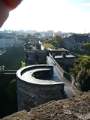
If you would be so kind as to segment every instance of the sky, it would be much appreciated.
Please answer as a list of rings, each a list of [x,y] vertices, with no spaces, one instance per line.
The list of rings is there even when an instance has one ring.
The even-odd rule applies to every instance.
[[[45,31],[51,30],[55,31],[70,32],[82,33],[86,33],[90,32],[90,0],[23,0],[23,1],[16,9],[11,12],[10,13],[9,17],[1,29],[4,30],[28,30]]]

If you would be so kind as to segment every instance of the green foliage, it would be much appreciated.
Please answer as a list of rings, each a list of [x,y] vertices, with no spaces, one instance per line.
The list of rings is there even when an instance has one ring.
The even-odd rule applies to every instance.
[[[84,43],[83,46],[83,48],[86,54],[90,55],[90,43]]]
[[[44,43],[44,47],[47,48],[49,48],[54,49],[55,47],[50,43]]]
[[[25,61],[21,61],[21,67],[25,67],[26,65]]]
[[[63,46],[63,39],[59,36],[55,35],[57,36],[54,37],[52,42],[55,47],[58,48]]]
[[[79,64],[81,68],[88,69],[90,69],[90,56],[81,56],[79,59],[79,63],[81,64]]]
[[[19,68],[20,68],[22,59],[24,62],[25,57],[24,59],[25,54],[24,56],[24,51],[23,47],[10,47],[12,48],[7,48],[7,52],[1,56],[0,57],[0,65],[4,65],[5,67],[5,69],[15,69],[15,70]]]
[[[90,56],[83,55],[85,56],[79,56],[79,57],[76,61],[74,65],[74,68],[72,70],[73,74],[75,74],[75,77],[77,75],[80,70],[84,68],[85,69],[90,69]]]
[[[78,84],[79,82],[79,88],[84,91],[90,90],[90,70],[81,69],[83,70],[79,71],[79,72],[76,79],[77,81]]]
[[[81,89],[84,90],[89,90],[90,88],[90,56],[80,56],[77,60],[75,64],[74,63],[74,67],[72,71],[76,81],[76,83],[78,83]]]
[[[85,48],[86,47],[88,49],[90,49],[90,43],[88,42],[83,44]]]
[[[48,40],[44,41],[44,45],[46,45],[46,48],[48,46],[53,49],[63,47],[63,39],[59,36],[55,36],[55,38],[54,36],[52,40]]]

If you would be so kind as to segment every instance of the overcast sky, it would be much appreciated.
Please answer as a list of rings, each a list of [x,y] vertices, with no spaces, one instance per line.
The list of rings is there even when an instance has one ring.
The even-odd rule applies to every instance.
[[[71,32],[78,32],[82,33],[86,32],[90,32],[90,0],[23,0],[23,1],[16,9],[11,12],[9,17],[7,21],[5,23],[2,28],[2,30],[32,30],[43,31],[52,30],[56,31]]]

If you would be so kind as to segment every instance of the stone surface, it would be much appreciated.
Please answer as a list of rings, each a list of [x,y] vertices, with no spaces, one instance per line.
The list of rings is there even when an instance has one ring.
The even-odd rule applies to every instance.
[[[18,97],[18,110],[24,110],[22,109],[30,110],[31,108],[43,103],[47,102],[54,99],[55,100],[59,99],[64,98],[64,92],[63,90],[64,86],[62,85],[57,84],[55,85],[43,85],[31,84],[24,81],[18,80],[17,83],[17,87],[18,87],[17,91]]]
[[[32,109],[31,110],[30,112],[22,111],[14,114],[10,116],[6,117],[0,120],[90,120],[90,92],[87,93],[85,93],[81,95],[74,97],[70,98],[72,99],[61,100],[48,102],[49,103],[44,104]]]
[[[17,75],[18,79],[17,80],[17,90],[18,106],[18,110],[22,110],[24,109],[28,111],[33,107],[35,107],[39,105],[47,102],[52,100],[56,100],[60,99],[65,98],[64,89],[64,83],[59,81],[51,80],[46,80],[46,77],[45,78],[44,80],[44,76],[46,76],[48,75],[50,79],[53,75],[53,68],[52,66],[44,65],[34,65],[32,66],[28,66],[19,70],[18,69]],[[35,74],[36,73],[39,72],[41,73]],[[34,75],[36,75],[34,77],[33,74]],[[36,76],[38,76],[36,77],[35,77]]]

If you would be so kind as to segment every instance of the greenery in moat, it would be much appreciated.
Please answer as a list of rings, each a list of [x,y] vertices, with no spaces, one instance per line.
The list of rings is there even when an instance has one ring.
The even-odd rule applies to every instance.
[[[90,56],[85,55],[83,56],[79,56],[79,57],[76,61],[74,65],[74,68],[72,69],[72,73],[75,79],[75,85],[77,85],[81,90],[85,91],[90,90]]]
[[[63,38],[61,36],[55,35],[57,36],[54,36],[52,40],[45,40],[44,43],[43,43],[45,48],[49,48],[54,49],[58,48],[63,47]]]
[[[16,70],[20,68],[22,64],[23,67],[24,65],[25,64],[20,61],[25,61],[25,58],[24,51],[23,47],[19,46],[19,47],[14,46],[14,47],[7,48],[7,52],[4,54],[0,56],[0,66],[1,70],[0,77],[0,117],[2,117],[6,115],[8,115],[12,113],[17,111],[17,102],[16,87],[16,77],[15,73],[16,74],[15,72],[14,75],[10,74],[11,73],[7,74],[2,74],[4,73],[4,69],[7,70]]]
[[[7,48],[7,52],[4,54],[0,56],[0,65],[4,65],[5,67],[5,69],[12,69],[16,70],[19,69],[20,65],[21,67],[21,61],[24,61],[25,58],[24,51],[23,47],[9,47],[11,48]]]

